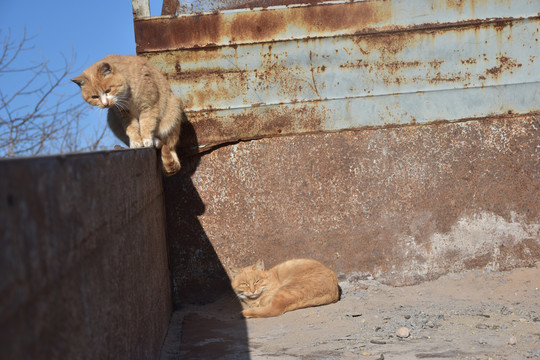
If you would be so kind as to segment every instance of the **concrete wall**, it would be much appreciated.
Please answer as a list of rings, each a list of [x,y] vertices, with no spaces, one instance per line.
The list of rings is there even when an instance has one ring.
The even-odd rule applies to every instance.
[[[158,356],[171,314],[170,284],[165,237],[164,212],[160,169],[154,149],[104,152],[89,154],[0,161],[0,254],[0,347],[3,359],[152,359]]]
[[[281,137],[244,142],[222,147],[201,157],[199,166],[191,179],[179,177],[167,179],[164,186],[168,211],[168,229],[178,240],[171,245],[174,302],[206,301],[227,281],[219,266],[246,266],[263,257],[268,267],[290,258],[311,257],[322,261],[339,273],[363,277],[372,276],[392,285],[403,285],[436,278],[442,274],[476,268],[499,270],[531,265],[540,260],[540,116],[510,116],[460,122]],[[178,206],[178,188],[191,195],[200,206]],[[198,231],[189,225],[196,214],[199,218]]]

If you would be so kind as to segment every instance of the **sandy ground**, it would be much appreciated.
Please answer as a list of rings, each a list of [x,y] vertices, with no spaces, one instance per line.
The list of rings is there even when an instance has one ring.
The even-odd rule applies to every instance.
[[[173,314],[171,325],[161,356],[162,360],[181,359],[488,359],[540,359],[540,263],[534,267],[503,272],[471,271],[459,274],[449,274],[434,281],[412,286],[397,288],[383,285],[374,280],[340,276],[341,300],[335,304],[298,310],[274,318],[246,320],[239,318],[239,306],[233,298],[225,297],[211,305],[186,307]],[[400,327],[404,333],[405,337],[396,336]]]

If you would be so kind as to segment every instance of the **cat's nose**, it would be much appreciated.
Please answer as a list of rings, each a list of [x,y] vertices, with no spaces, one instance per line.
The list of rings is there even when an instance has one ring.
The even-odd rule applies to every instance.
[[[107,107],[109,104],[109,102],[106,96],[102,96],[101,99],[101,101],[104,107]]]

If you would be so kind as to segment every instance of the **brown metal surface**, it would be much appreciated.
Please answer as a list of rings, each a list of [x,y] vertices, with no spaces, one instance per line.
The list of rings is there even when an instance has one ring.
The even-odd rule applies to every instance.
[[[165,186],[169,234],[174,234],[171,260],[175,302],[203,301],[220,279],[212,269],[218,261],[228,266],[244,266],[262,257],[269,266],[293,257],[311,257],[322,261],[338,272],[370,276],[393,285],[410,284],[437,277],[445,273],[474,268],[506,269],[534,264],[540,257],[540,117],[527,116],[455,123],[285,137],[244,142],[220,148],[200,158],[200,165],[192,177],[169,178]],[[198,207],[186,206],[190,200],[178,195],[179,189],[196,189]],[[205,259],[199,245],[203,238],[208,240],[218,256],[212,259]],[[201,227],[193,230],[189,223],[194,216],[198,217]]]

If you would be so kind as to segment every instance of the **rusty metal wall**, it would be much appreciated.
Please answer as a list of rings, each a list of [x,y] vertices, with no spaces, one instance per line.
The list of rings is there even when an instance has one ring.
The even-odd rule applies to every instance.
[[[449,124],[439,124],[262,139],[223,147],[201,157],[199,166],[192,177],[175,177],[165,180],[168,226],[174,233],[171,263],[174,285],[174,298],[177,303],[203,301],[226,279],[215,276],[212,270],[218,259],[226,266],[246,266],[263,257],[269,267],[292,257],[311,257],[322,261],[339,273],[367,278],[372,276],[391,285],[403,285],[436,278],[442,274],[476,268],[499,270],[532,265],[540,259],[540,116],[527,116],[468,121]],[[177,189],[196,189],[199,208],[185,206],[191,199],[181,196]],[[208,238],[219,259],[205,257],[200,237]],[[200,222],[200,228],[187,232],[195,212]]]
[[[0,161],[0,248],[0,346],[2,359],[158,359],[172,312],[170,282],[165,235],[164,207],[162,193],[161,172],[155,151],[150,149],[141,149],[73,155],[7,160]]]
[[[312,256],[330,263],[337,272],[371,274],[392,284],[404,284],[471,267],[504,268],[530,264],[539,259],[539,136],[537,115],[540,111],[540,3],[534,0],[386,1],[355,1],[245,2],[218,6],[211,1],[185,2],[162,17],[134,19],[137,53],[148,58],[168,77],[174,92],[182,99],[196,139],[185,147],[206,153],[196,156],[201,166],[182,180],[171,178],[165,185],[166,193],[190,184],[200,196],[201,232],[216,250],[218,258],[197,260],[197,234],[193,233],[182,248],[183,211],[174,195],[167,200],[168,227],[175,236],[172,261],[175,303],[202,300],[187,290],[201,282],[209,290],[226,276],[205,276],[204,265],[220,263],[242,265],[262,256],[271,263],[298,256]],[[195,3],[204,7],[190,9],[186,5]]]

